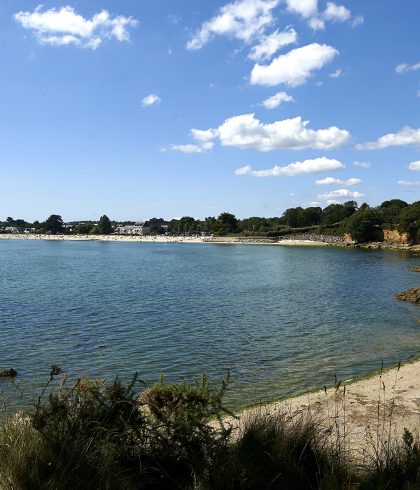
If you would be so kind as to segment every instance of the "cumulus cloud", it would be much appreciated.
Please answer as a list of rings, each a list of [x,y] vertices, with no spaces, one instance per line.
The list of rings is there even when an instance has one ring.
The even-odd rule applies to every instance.
[[[346,180],[342,180],[331,177],[326,177],[326,178],[319,180],[315,181],[315,185],[338,185],[351,186],[359,184],[363,181],[357,178],[351,178]]]
[[[356,149],[363,150],[368,150],[383,149],[389,147],[397,146],[418,145],[420,144],[420,129],[414,129],[408,126],[406,126],[396,133],[390,133],[380,137],[377,141],[373,142],[369,142],[362,144],[356,145]]]
[[[357,191],[351,191],[347,189],[339,189],[325,193],[319,194],[317,197],[322,200],[330,201],[335,202],[340,200],[349,199],[358,199],[364,197],[364,195]]]
[[[400,180],[396,183],[401,186],[411,187],[415,187],[420,186],[420,181],[412,181]]]
[[[304,84],[312,75],[313,71],[320,69],[325,65],[333,60],[335,56],[340,52],[334,48],[325,44],[313,43],[302,47],[294,49],[283,55],[277,57],[268,65],[264,65],[256,64],[252,70],[251,75],[251,83],[255,85],[265,85],[272,86],[280,84],[286,84],[292,87]]]
[[[200,49],[212,39],[216,36],[221,35],[232,37],[248,43],[252,41],[263,33],[265,28],[274,22],[272,10],[279,5],[280,0],[239,0],[234,2],[226,4],[220,8],[215,16],[209,20],[204,22],[201,27],[187,44],[187,50],[196,50]]]
[[[251,60],[256,61],[265,60],[269,59],[284,46],[296,43],[297,39],[297,34],[293,27],[290,27],[283,31],[276,30],[272,34],[261,36],[257,44],[253,46],[248,56]]]
[[[311,149],[331,150],[350,142],[351,136],[349,132],[333,126],[323,129],[315,130],[307,128],[309,121],[303,121],[301,117],[281,120],[266,124],[257,119],[254,114],[245,114],[226,119],[219,127],[205,130],[192,129],[190,134],[197,141],[197,145],[173,145],[170,149],[192,153],[211,149],[214,144],[214,140],[218,139],[223,146],[231,146],[243,149],[251,148],[261,151],[267,151],[283,149]]]
[[[213,148],[213,144],[212,142],[200,145],[196,144],[188,144],[174,145],[170,146],[171,150],[189,154],[194,153],[202,153],[209,150]]]
[[[420,70],[420,62],[418,62],[414,64],[409,65],[411,64],[402,63],[396,66],[395,71],[396,73],[401,74],[407,73],[407,72]]]
[[[282,104],[284,102],[293,102],[294,98],[283,91],[281,91],[263,101],[262,104],[265,108],[270,110],[276,108]]]
[[[415,161],[411,163],[410,163],[408,167],[411,170],[416,171],[420,171],[420,161]]]
[[[329,74],[330,77],[333,78],[338,78],[343,75],[343,73],[341,69],[337,69],[337,70]]]
[[[242,175],[251,175],[257,177],[295,176],[297,175],[317,173],[328,171],[339,170],[346,167],[339,161],[334,159],[329,159],[325,157],[320,157],[315,159],[310,159],[291,163],[285,166],[275,166],[272,168],[264,170],[253,170],[251,166],[249,165],[239,168],[235,171],[235,175],[241,176]]]
[[[38,5],[33,12],[25,11],[20,11],[14,15],[14,19],[26,29],[33,31],[38,41],[42,44],[61,46],[66,45],[74,45],[80,47],[95,49],[100,46],[104,39],[115,39],[120,42],[129,40],[129,33],[128,28],[136,26],[139,22],[132,17],[118,16],[112,16],[107,10],[103,10],[96,14],[90,19],[85,18],[76,12],[74,8],[69,6],[64,6],[60,8],[52,8],[47,10],[43,10],[43,5]]]
[[[353,164],[355,166],[360,168],[367,169],[371,167],[371,163],[369,162],[358,161],[354,161]]]
[[[254,114],[243,114],[245,115],[235,116],[228,119],[214,131],[223,146],[232,146],[240,148],[253,148],[262,151],[268,151],[282,149],[304,149],[311,148],[327,150],[337,148],[350,141],[350,133],[334,126],[325,129],[315,130],[307,128],[309,121],[303,121],[301,117],[281,120],[266,124],[257,119]]]
[[[352,16],[351,11],[342,5],[338,5],[333,2],[327,2],[326,8],[322,13],[318,8],[318,0],[285,0],[286,5],[289,12],[297,14],[307,21],[310,27],[314,30],[324,30],[326,22],[344,22],[350,20]],[[363,16],[359,16],[353,19],[352,24],[353,26],[360,25],[363,21]]]
[[[351,25],[353,27],[357,27],[363,24],[364,24],[364,17],[362,15],[358,15],[352,20]]]
[[[170,150],[177,151],[185,153],[203,153],[210,150],[214,147],[214,142],[212,141],[215,137],[215,130],[211,129],[207,130],[192,129],[191,134],[192,138],[197,142],[193,144],[179,144],[171,145]]]
[[[304,18],[310,18],[318,14],[318,0],[286,0],[287,8],[292,13],[298,14]]]
[[[142,106],[145,107],[147,107],[159,104],[161,102],[161,98],[158,96],[154,94],[151,94],[143,98],[142,102]]]
[[[203,130],[196,129],[192,129],[191,132],[192,137],[196,140],[204,143],[213,140],[217,135],[217,131],[213,129]]]
[[[337,5],[332,2],[327,2],[327,6],[325,10],[322,14],[323,20],[335,22],[345,22],[351,18],[351,11],[345,7],[341,5]]]

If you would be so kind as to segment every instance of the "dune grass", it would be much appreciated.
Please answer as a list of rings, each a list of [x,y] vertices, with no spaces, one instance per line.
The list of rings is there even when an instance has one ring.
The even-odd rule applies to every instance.
[[[197,489],[201,490],[270,489],[420,489],[420,444],[407,429],[398,443],[386,437],[390,428],[378,423],[378,433],[372,436],[374,449],[363,465],[355,465],[347,450],[345,425],[337,432],[326,431],[320,417],[279,411],[272,413],[263,409],[251,411],[236,428],[236,418],[223,406],[223,397],[229,380],[225,379],[218,385],[212,386],[204,375],[200,382],[169,384],[162,379],[154,386],[146,388],[136,375],[127,386],[117,379],[111,384],[83,378],[68,386],[64,378],[55,390],[51,388],[61,377],[59,367],[53,366],[49,380],[31,414],[18,413],[3,419],[0,424],[0,488],[13,490],[122,489]],[[337,412],[345,409],[345,388],[336,380]],[[378,422],[381,416],[381,400],[379,396]]]

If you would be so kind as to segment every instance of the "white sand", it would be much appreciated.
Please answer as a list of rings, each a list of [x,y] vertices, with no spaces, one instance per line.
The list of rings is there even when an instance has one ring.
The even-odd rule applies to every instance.
[[[216,237],[186,236],[141,236],[119,235],[60,235],[16,234],[0,234],[0,239],[29,240],[69,241],[96,241],[119,242],[148,243],[205,243],[228,244],[261,245],[298,246],[329,246],[330,244],[319,241],[303,240],[283,240],[279,242],[273,242],[264,238],[258,239],[250,239],[238,237]]]
[[[378,439],[383,442],[389,438],[400,441],[405,427],[415,434],[419,434],[420,420],[420,361],[415,361],[387,371],[355,382],[348,381],[341,384],[338,390],[334,388],[306,394],[260,407],[255,407],[239,412],[239,421],[232,421],[239,429],[250,414],[256,411],[270,414],[274,414],[281,411],[285,412],[290,416],[303,415],[312,417],[321,422],[322,427],[334,438],[338,431],[343,435],[345,429],[348,447],[353,453],[359,455],[369,453],[378,443]]]

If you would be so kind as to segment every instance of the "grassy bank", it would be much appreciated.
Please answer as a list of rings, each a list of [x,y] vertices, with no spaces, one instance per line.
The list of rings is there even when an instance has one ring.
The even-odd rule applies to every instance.
[[[0,429],[0,487],[4,489],[223,489],[355,489],[420,488],[420,447],[415,435],[407,429],[401,431],[397,438],[390,437],[394,423],[396,392],[385,401],[384,390],[378,385],[376,426],[367,427],[369,451],[355,457],[349,434],[347,389],[337,379],[328,397],[332,402],[328,425],[325,411],[317,409],[293,410],[284,407],[271,410],[260,407],[236,416],[224,408],[223,399],[229,380],[223,380],[219,385],[211,385],[205,377],[195,383],[167,384],[162,378],[158,384],[148,388],[135,376],[129,385],[123,385],[117,380],[112,383],[82,379],[68,386],[58,367],[54,366],[44,389],[31,413],[19,413],[2,419]],[[384,384],[384,373],[380,372],[378,380]]]

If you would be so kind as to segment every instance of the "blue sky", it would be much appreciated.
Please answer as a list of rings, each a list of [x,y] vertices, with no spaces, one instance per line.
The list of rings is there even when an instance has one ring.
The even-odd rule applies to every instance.
[[[420,3],[416,0],[389,1],[259,0],[217,1],[167,0],[140,2],[136,0],[44,1],[2,0],[0,7],[0,53],[3,68],[0,80],[0,163],[1,169],[0,218],[44,219],[51,213],[60,213],[65,220],[96,218],[105,213],[116,220],[191,215],[201,219],[227,210],[239,216],[280,216],[286,207],[322,205],[354,199],[374,205],[393,197],[412,202],[420,198]]]

